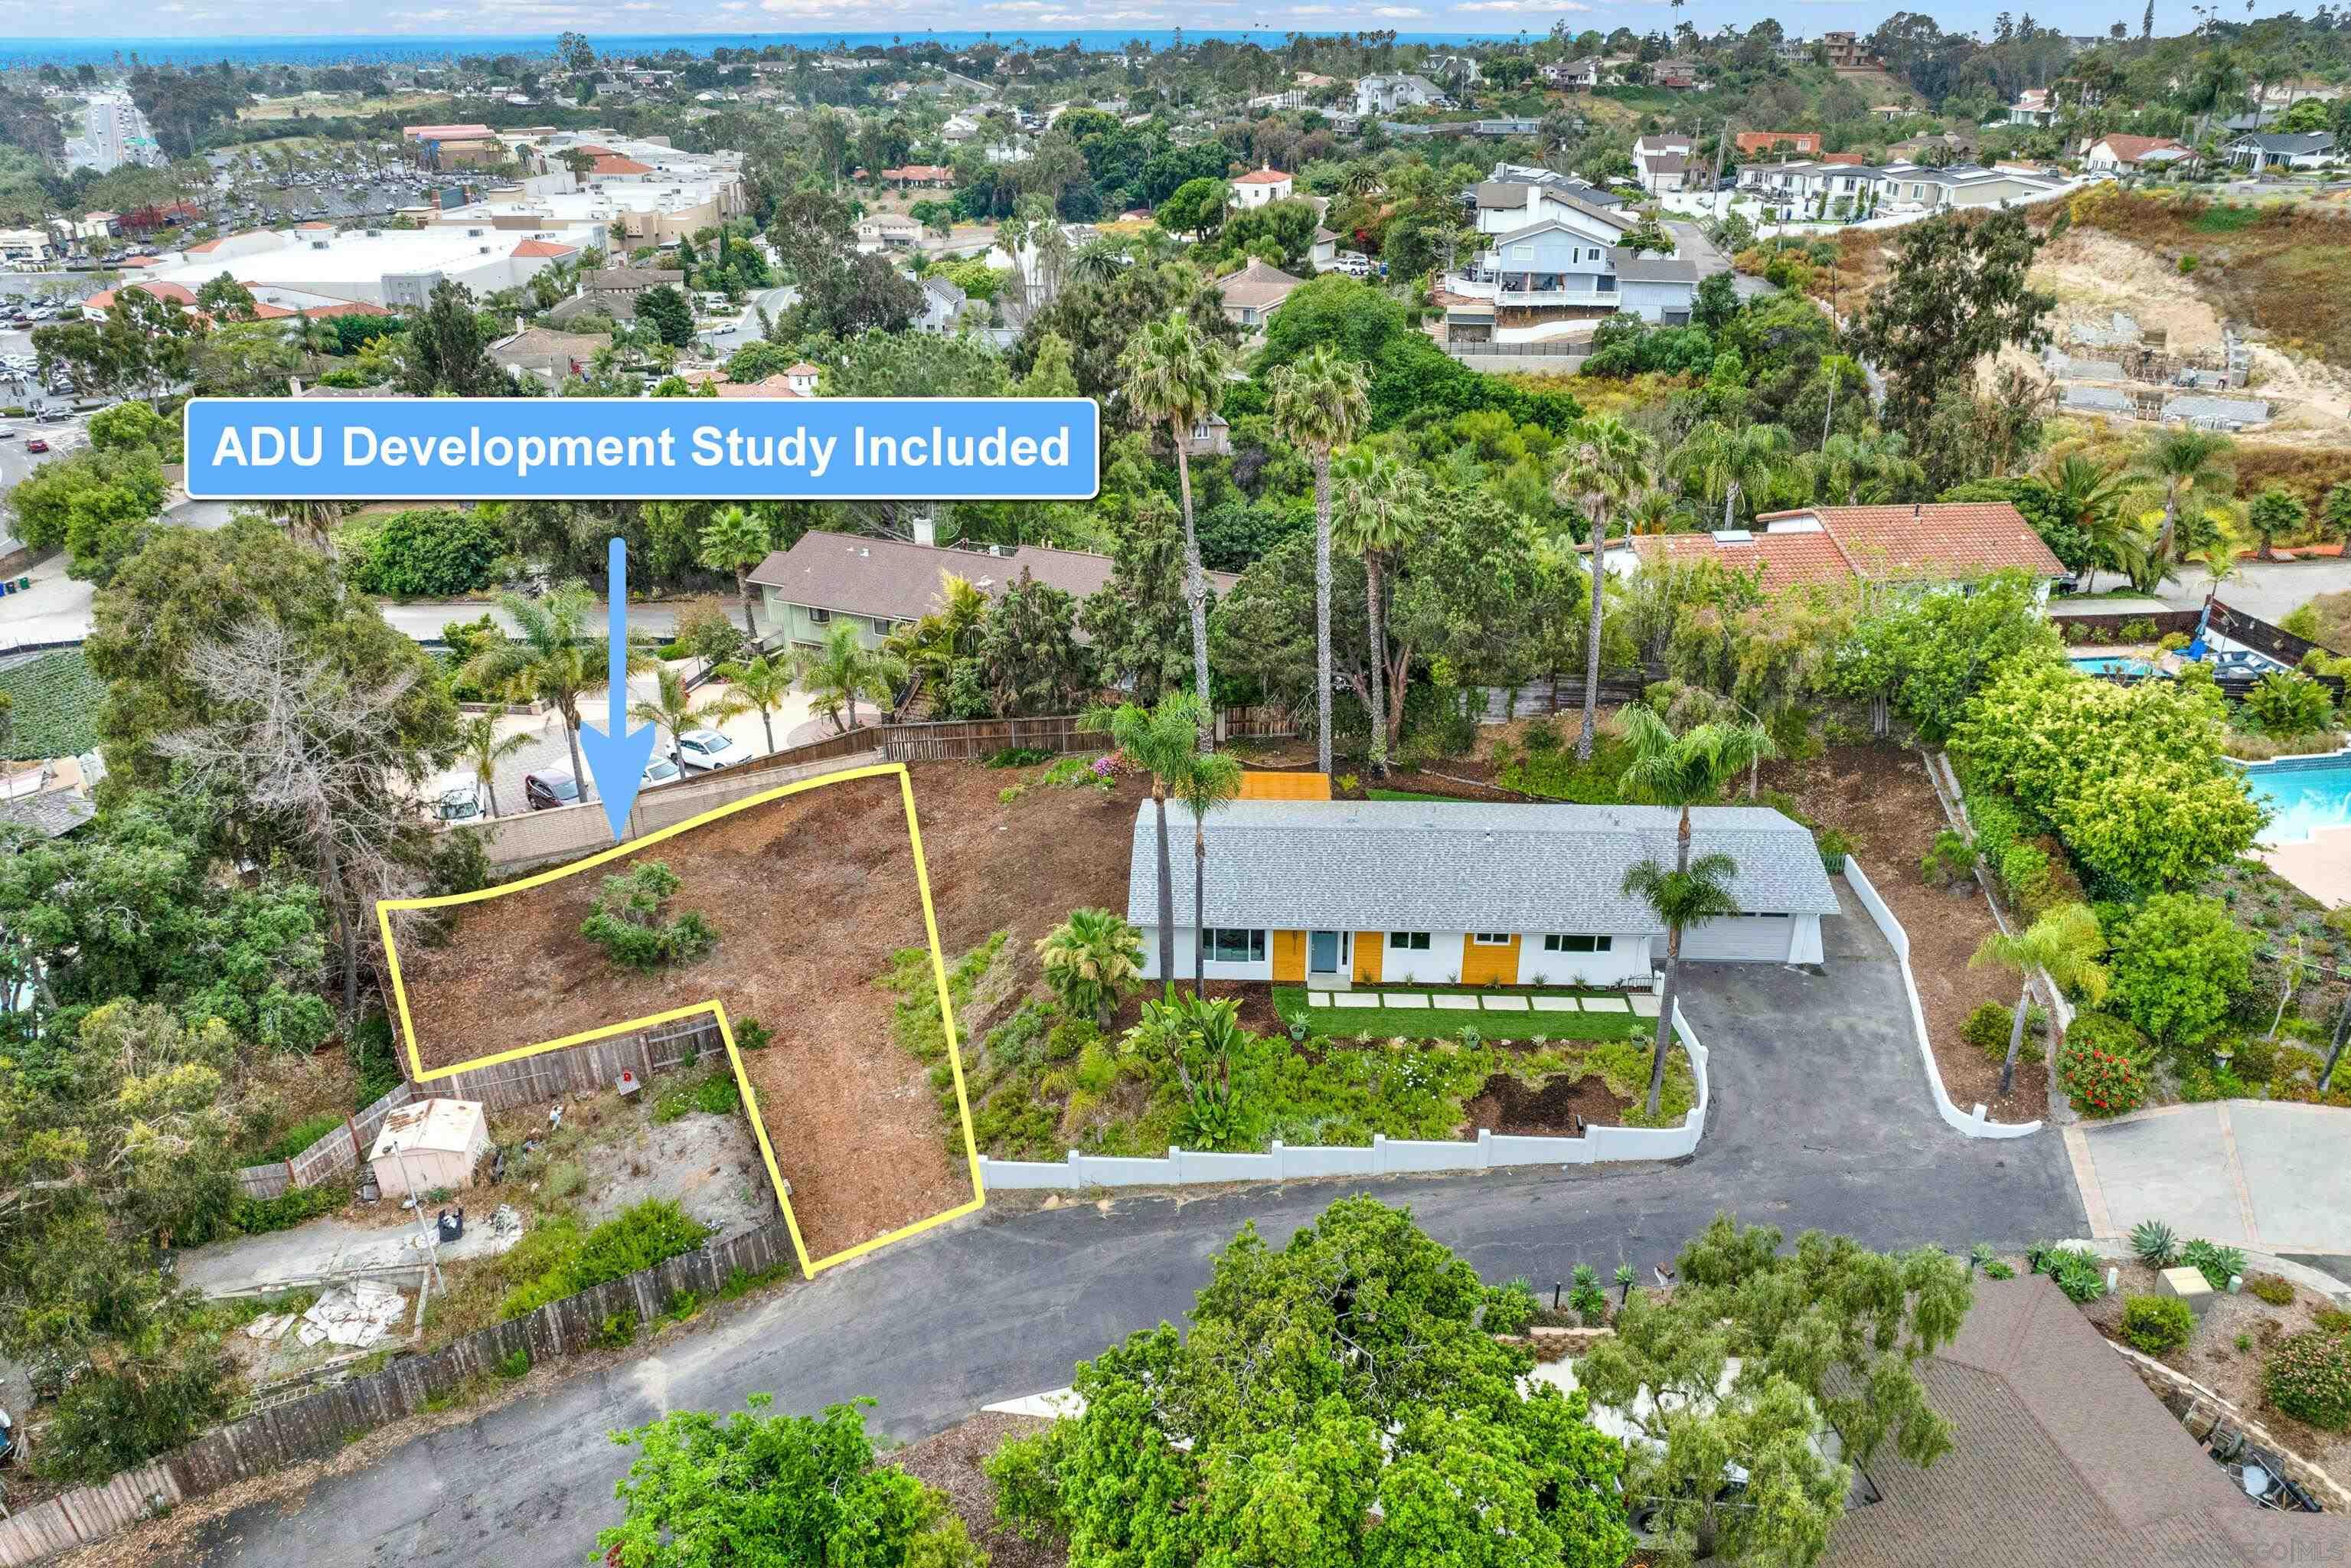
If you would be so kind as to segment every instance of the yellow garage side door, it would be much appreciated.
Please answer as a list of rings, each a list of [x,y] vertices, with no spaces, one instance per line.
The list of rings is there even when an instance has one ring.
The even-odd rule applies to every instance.
[[[1306,955],[1306,934],[1301,930],[1275,930],[1272,934],[1272,977],[1275,982],[1302,982],[1305,977]]]
[[[1385,934],[1382,932],[1356,932],[1353,946],[1353,977],[1355,982],[1375,984],[1382,980]]]
[[[1512,933],[1506,944],[1481,944],[1473,934],[1465,936],[1460,983],[1467,985],[1516,985],[1518,978],[1520,937]]]

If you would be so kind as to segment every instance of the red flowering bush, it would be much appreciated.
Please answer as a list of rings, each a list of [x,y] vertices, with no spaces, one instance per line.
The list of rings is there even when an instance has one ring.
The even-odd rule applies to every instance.
[[[2069,1038],[2060,1054],[2059,1066],[2060,1081],[2079,1113],[2095,1117],[2108,1117],[2135,1110],[2143,1103],[2150,1088],[2147,1069],[2128,1056],[2101,1048],[2086,1040]]]

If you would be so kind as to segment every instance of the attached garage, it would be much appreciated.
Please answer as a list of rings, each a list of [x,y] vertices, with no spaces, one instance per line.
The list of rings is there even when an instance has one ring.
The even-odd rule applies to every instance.
[[[1685,932],[1682,949],[1683,957],[1695,960],[1787,962],[1790,952],[1795,916],[1777,914],[1756,914],[1720,918],[1706,922]],[[1665,943],[1661,937],[1655,944],[1657,956],[1662,959]]]

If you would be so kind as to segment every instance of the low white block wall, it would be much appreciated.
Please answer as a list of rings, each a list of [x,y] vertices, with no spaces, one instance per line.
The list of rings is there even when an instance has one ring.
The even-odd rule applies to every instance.
[[[1896,952],[1920,1058],[1938,1113],[1947,1124],[1967,1136],[1980,1138],[2013,1138],[2037,1133],[2044,1124],[2038,1120],[2022,1124],[1990,1122],[1986,1106],[1978,1103],[1970,1113],[1962,1113],[1949,1096],[1931,1047],[1910,959],[1907,934],[1850,853],[1844,862],[1844,878]]]
[[[1375,1134],[1370,1146],[1290,1146],[1276,1139],[1261,1153],[1221,1154],[1169,1149],[1165,1158],[1091,1155],[1071,1149],[1062,1163],[980,1160],[984,1189],[1072,1189],[1094,1186],[1186,1185],[1495,1169],[1514,1166],[1674,1159],[1694,1153],[1702,1136],[1710,1100],[1707,1049],[1695,1036],[1677,1003],[1676,1027],[1692,1066],[1697,1102],[1679,1126],[1654,1129],[1589,1125],[1582,1137],[1499,1134],[1481,1128],[1474,1140],[1424,1141],[1395,1140]]]

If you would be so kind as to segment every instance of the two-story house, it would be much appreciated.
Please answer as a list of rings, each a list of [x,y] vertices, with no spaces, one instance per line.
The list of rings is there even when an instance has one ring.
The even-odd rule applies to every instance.
[[[1406,74],[1365,76],[1355,82],[1356,112],[1363,116],[1390,113],[1414,107],[1451,107],[1451,100],[1437,85],[1421,75]]]
[[[1689,186],[1695,143],[1689,136],[1650,132],[1636,139],[1632,151],[1637,179],[1642,190],[1653,195],[1683,191]],[[1698,182],[1705,183],[1702,172]]]
[[[1469,267],[1453,271],[1444,279],[1449,336],[1502,340],[1515,333],[1530,339],[1545,335],[1526,329],[1625,313],[1654,322],[1681,326],[1689,320],[1698,277],[1695,263],[1680,256],[1637,253],[1594,236],[1585,226],[1553,217],[1497,235]]]
[[[1270,162],[1259,170],[1247,172],[1231,181],[1235,205],[1243,211],[1267,205],[1277,201],[1290,199],[1294,193],[1294,179],[1290,172],[1270,170]]]

